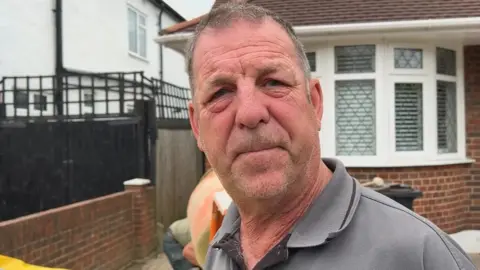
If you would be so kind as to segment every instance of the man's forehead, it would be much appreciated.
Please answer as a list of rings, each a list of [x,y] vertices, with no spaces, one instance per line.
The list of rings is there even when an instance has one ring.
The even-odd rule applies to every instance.
[[[202,32],[197,41],[194,57],[203,56],[209,53],[215,51],[219,53],[230,50],[240,48],[247,46],[253,46],[257,45],[258,47],[269,46],[290,54],[295,52],[295,46],[285,30],[276,22],[271,19],[266,19],[262,21],[258,21],[254,22],[245,20],[238,19],[230,24],[228,27],[216,28],[207,28]]]
[[[202,73],[210,73],[214,72],[220,67],[227,72],[230,69],[235,70],[234,63],[228,63],[231,58],[240,59],[246,57],[251,67],[257,69],[265,69],[274,67],[278,69],[285,69],[289,64],[285,64],[285,58],[296,59],[295,49],[293,43],[286,32],[274,21],[270,19],[262,22],[236,21],[226,28],[214,29],[207,29],[199,37],[194,54],[194,70],[203,69]]]

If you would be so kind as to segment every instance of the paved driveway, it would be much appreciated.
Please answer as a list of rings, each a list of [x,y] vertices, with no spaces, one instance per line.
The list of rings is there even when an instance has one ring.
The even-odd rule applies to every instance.
[[[172,268],[169,263],[167,258],[163,253],[154,258],[150,259],[144,263],[134,265],[128,268],[127,270],[172,270]]]
[[[469,255],[471,256],[474,262],[478,269],[480,269],[480,254],[473,254]]]

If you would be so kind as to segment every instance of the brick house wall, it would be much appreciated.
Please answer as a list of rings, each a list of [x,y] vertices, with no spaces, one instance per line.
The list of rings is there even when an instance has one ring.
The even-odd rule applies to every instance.
[[[448,233],[458,232],[466,228],[465,222],[469,207],[468,190],[466,184],[470,177],[470,164],[465,165],[434,166],[422,167],[386,168],[348,168],[349,173],[361,182],[370,181],[377,176],[382,178],[386,181],[406,184],[422,191],[423,195],[422,197],[414,201],[414,211],[430,220],[442,229]]]
[[[467,153],[468,157],[477,160],[474,164],[465,164],[441,166],[412,167],[398,168],[348,168],[349,172],[360,181],[370,181],[373,177],[377,176],[389,181],[410,185],[423,192],[423,196],[414,202],[414,211],[427,218],[448,233],[452,233],[467,229],[480,229],[480,45],[468,46],[464,47],[465,90]],[[205,169],[211,168],[205,157]]]
[[[467,216],[467,229],[480,229],[480,45],[475,46],[467,46],[464,48],[465,78],[465,92],[466,114],[467,155],[476,161],[471,168],[471,178],[465,183],[468,190],[469,200],[469,208]]]
[[[156,245],[154,206],[154,188],[142,186],[126,187],[126,191],[46,211],[0,223],[0,254],[23,260],[27,263],[50,267],[60,267],[70,269],[120,269],[136,259],[144,258],[155,249]]]

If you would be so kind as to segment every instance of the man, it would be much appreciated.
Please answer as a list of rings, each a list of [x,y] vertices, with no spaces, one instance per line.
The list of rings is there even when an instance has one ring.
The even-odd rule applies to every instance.
[[[222,226],[215,237],[207,255],[206,269],[377,269],[402,270],[475,269],[470,259],[450,238],[431,223],[384,196],[361,186],[356,180],[349,176],[341,162],[333,159],[322,159],[318,134],[323,114],[322,91],[319,81],[311,78],[305,53],[290,24],[271,12],[256,6],[245,4],[226,4],[214,10],[200,22],[187,49],[187,60],[193,96],[189,109],[191,126],[200,148],[205,154],[234,203],[225,217]]]

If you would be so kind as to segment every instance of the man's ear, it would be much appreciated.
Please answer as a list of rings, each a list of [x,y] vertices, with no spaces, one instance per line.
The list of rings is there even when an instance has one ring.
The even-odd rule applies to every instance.
[[[312,105],[314,108],[317,119],[318,127],[319,131],[321,128],[321,122],[323,115],[323,95],[320,83],[318,79],[310,79],[310,85],[309,83],[310,91],[310,97]]]
[[[194,105],[192,101],[189,101],[188,106],[189,116],[189,120],[195,139],[196,139],[198,148],[203,152],[204,151],[202,141],[200,137],[198,123],[198,119],[196,115],[195,114],[195,109]]]

